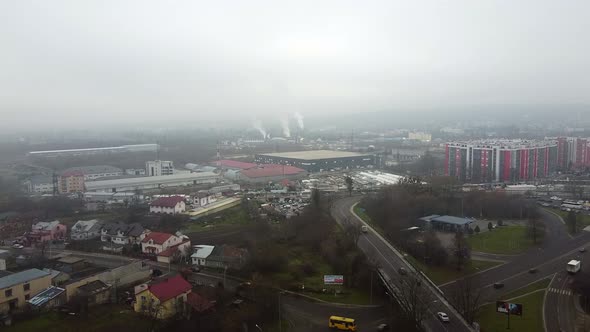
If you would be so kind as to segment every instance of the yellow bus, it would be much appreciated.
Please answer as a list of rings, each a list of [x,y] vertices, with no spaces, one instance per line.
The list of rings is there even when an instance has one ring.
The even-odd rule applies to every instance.
[[[356,327],[355,320],[351,318],[347,318],[338,316],[331,316],[329,319],[329,328],[348,331],[356,331]]]

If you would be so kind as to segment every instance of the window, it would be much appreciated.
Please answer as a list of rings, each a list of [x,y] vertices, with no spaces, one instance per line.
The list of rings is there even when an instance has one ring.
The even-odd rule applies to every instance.
[[[28,284],[24,284],[23,287],[24,291],[29,291],[30,289],[30,284],[26,283]]]
[[[25,297],[25,301],[28,301],[30,298],[30,294],[26,294]]]
[[[12,295],[12,289],[9,289],[5,290],[5,297],[11,297]]]

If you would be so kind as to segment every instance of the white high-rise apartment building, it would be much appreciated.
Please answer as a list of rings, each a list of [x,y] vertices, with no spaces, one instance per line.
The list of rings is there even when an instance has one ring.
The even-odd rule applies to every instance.
[[[174,170],[173,161],[168,161],[157,160],[153,161],[146,161],[146,176],[155,176],[174,175]]]

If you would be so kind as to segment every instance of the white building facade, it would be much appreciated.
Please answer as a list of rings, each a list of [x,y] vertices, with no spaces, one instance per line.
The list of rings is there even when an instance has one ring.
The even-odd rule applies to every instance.
[[[172,161],[154,160],[156,161],[146,161],[146,176],[165,176],[174,174],[174,166]]]

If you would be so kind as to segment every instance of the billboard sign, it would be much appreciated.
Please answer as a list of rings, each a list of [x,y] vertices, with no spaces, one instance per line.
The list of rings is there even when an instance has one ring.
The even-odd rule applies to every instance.
[[[497,301],[496,304],[496,312],[501,313],[509,315],[515,315],[522,316],[523,311],[523,307],[522,304],[512,303],[501,301]]]
[[[327,285],[343,285],[344,281],[344,279],[343,275],[324,275],[324,284]]]

